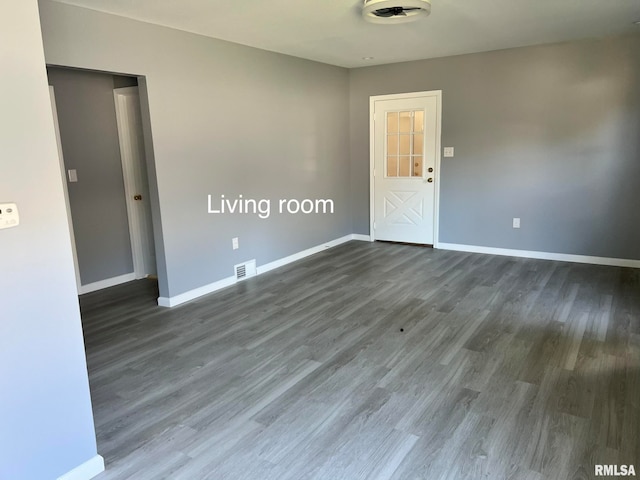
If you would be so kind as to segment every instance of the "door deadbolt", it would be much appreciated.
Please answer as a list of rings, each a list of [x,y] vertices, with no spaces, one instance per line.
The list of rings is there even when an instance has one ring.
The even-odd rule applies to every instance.
[[[428,170],[429,173],[433,172],[433,168],[431,167],[429,167]]]
[[[135,201],[141,201],[142,199],[142,195],[138,194],[133,197]]]

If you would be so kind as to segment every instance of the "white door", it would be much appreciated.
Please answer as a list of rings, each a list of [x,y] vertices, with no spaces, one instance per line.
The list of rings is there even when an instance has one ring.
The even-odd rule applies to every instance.
[[[372,116],[374,123],[372,130],[373,169],[372,194],[372,239],[433,245],[436,238],[437,220],[437,181],[439,173],[440,127],[440,113],[441,91],[372,97]]]
[[[156,274],[156,263],[151,214],[148,182],[138,87],[114,88],[114,94],[126,199],[135,275],[137,279]]]

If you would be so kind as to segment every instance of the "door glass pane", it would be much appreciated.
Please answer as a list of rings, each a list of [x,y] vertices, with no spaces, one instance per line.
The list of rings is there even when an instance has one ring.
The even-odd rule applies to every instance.
[[[391,112],[387,113],[387,132],[390,133],[397,133],[398,131],[398,113],[396,112]]]
[[[398,175],[398,157],[394,156],[388,156],[387,159],[387,176],[390,177],[397,177]]]
[[[411,131],[411,112],[400,112],[400,133],[410,133]]]
[[[411,157],[399,157],[399,176],[403,177],[407,177],[411,176]]]
[[[423,174],[423,167],[422,169],[423,162],[423,158],[420,156],[414,156],[413,159],[412,164],[413,172],[413,176],[422,176]]]
[[[424,111],[419,110],[414,112],[414,132],[423,132],[424,128]]]
[[[415,154],[422,155],[423,153],[424,135],[422,134],[414,134],[413,137],[413,152],[411,153]]]
[[[410,143],[411,135],[400,135],[400,152],[399,150],[400,155],[408,155],[411,153],[410,150]]]
[[[386,177],[394,177],[414,178],[423,176],[424,154],[424,110],[416,110],[415,111],[387,112],[387,118]]]
[[[387,138],[387,154],[390,155],[397,155],[398,153],[398,135],[388,135]]]

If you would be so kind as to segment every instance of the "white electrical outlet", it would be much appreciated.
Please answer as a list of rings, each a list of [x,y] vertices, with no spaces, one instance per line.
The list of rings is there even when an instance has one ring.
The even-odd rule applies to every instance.
[[[444,147],[444,157],[454,157],[454,147]]]
[[[15,203],[7,203],[3,204],[0,204],[0,229],[15,227],[19,225],[20,221],[17,206]]]
[[[239,249],[239,241],[238,237],[234,237],[233,239],[232,237],[232,246],[233,250],[235,250]]]
[[[69,182],[73,183],[78,182],[77,170],[75,169],[70,169],[69,168],[68,173]]]
[[[519,229],[520,227],[520,218],[513,218],[513,228],[515,229]]]

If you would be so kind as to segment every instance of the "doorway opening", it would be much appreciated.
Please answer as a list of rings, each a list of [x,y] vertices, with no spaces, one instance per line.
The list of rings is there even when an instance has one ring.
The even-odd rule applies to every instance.
[[[154,279],[163,274],[157,267],[156,246],[162,241],[158,218],[154,218],[154,194],[157,204],[157,185],[150,138],[147,112],[145,84],[139,81],[140,77],[50,66],[47,69],[56,134],[75,265],[77,287],[80,295],[147,277]]]

